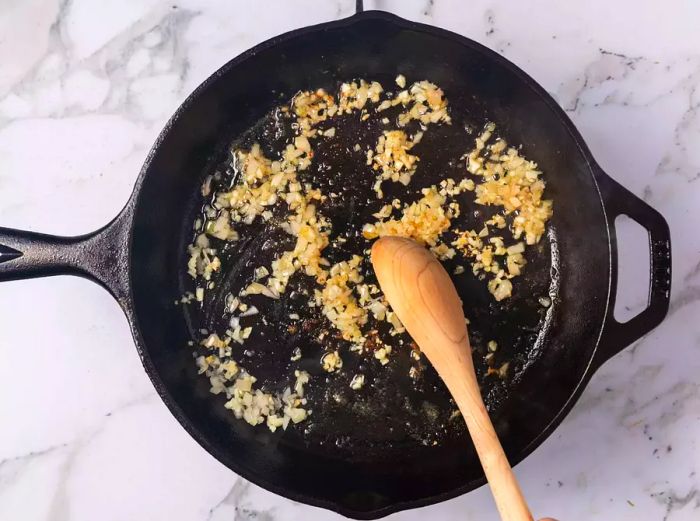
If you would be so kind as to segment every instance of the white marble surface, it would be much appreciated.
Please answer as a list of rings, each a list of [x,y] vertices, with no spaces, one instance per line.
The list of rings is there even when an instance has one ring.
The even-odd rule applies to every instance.
[[[669,318],[655,331],[608,363],[596,374],[577,406],[555,434],[516,470],[535,513],[573,520],[687,521],[700,519],[700,233],[700,30],[700,4],[691,0],[648,1],[531,2],[435,0],[367,2],[369,5],[465,34],[506,55],[544,85],[570,113],[599,161],[611,175],[663,212],[671,226],[674,247],[673,300]],[[352,14],[351,0],[280,0],[264,2],[184,0],[4,0],[0,2],[0,225],[60,234],[78,234],[105,224],[125,203],[144,157],[162,125],[187,94],[224,62],[263,39],[293,28]],[[0,292],[0,519],[11,521],[249,520],[270,521],[338,519],[337,515],[282,499],[237,478],[190,439],[162,404],[141,367],[122,313],[104,290],[84,280],[66,277],[1,284]],[[487,489],[439,505],[394,515],[393,520],[411,521],[426,516],[439,520],[496,519]],[[646,289],[636,284],[625,303],[632,309],[640,309]],[[644,280],[643,263],[634,263],[626,278]]]

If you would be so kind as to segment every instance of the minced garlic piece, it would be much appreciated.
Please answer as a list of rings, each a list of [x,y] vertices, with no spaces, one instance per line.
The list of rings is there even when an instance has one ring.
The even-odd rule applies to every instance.
[[[386,365],[389,361],[388,355],[391,353],[392,349],[390,346],[384,346],[374,352],[374,356],[382,365]]]
[[[391,336],[405,332],[405,328],[396,314],[392,311],[387,311],[386,313],[385,320],[393,326],[390,332]]]
[[[262,266],[258,267],[254,270],[254,276],[255,280],[260,280],[268,276],[269,275],[269,271],[266,267]]]
[[[253,282],[245,288],[240,292],[239,296],[244,297],[250,295],[254,295],[261,294],[268,297],[268,298],[279,299],[279,293],[272,290],[265,285],[258,282]]]
[[[507,377],[510,364],[509,362],[504,362],[498,369],[491,367],[487,367],[487,376],[495,375],[502,379],[508,378]]]
[[[203,346],[212,349],[219,349],[223,348],[228,345],[229,339],[223,340],[216,334],[212,333],[199,343]]]
[[[356,374],[351,381],[350,384],[351,389],[355,390],[359,390],[364,386],[365,382],[365,376],[362,374]]]
[[[497,228],[501,229],[505,228],[507,224],[505,219],[502,215],[498,214],[496,214],[490,219],[486,221],[485,222],[486,225],[491,225],[496,227]]]
[[[456,255],[456,251],[454,249],[443,243],[441,243],[436,246],[430,248],[432,253],[440,260],[447,260],[452,259]]]
[[[393,210],[393,206],[391,204],[387,204],[382,207],[379,211],[374,213],[373,216],[374,217],[378,219],[382,219],[386,218],[390,216]]]
[[[239,372],[239,368],[237,363],[233,360],[229,360],[221,364],[221,367],[224,373],[225,378],[229,380],[233,379]]]
[[[343,363],[341,358],[337,351],[331,351],[324,354],[321,360],[321,364],[324,370],[328,372],[334,372],[342,368]]]
[[[497,275],[496,277],[488,282],[488,289],[493,295],[496,300],[500,301],[512,295],[512,283],[507,279],[502,278]]]
[[[188,291],[184,293],[180,299],[176,300],[175,299],[175,304],[188,304],[192,302],[195,298],[196,297],[194,293]]]
[[[310,374],[305,371],[295,370],[294,374],[295,374],[296,379],[295,383],[294,388],[295,393],[300,397],[304,397],[304,385],[308,383],[310,378]]]

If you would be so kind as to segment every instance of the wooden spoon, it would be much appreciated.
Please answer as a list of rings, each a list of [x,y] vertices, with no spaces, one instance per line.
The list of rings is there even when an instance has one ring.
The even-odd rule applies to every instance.
[[[395,237],[385,237],[376,241],[372,247],[371,260],[381,288],[393,309],[414,340],[433,365],[453,396],[464,418],[489,484],[502,521],[533,521],[532,516],[500,443],[481,396],[474,369],[462,303],[449,276],[443,267],[429,251],[413,241]]]

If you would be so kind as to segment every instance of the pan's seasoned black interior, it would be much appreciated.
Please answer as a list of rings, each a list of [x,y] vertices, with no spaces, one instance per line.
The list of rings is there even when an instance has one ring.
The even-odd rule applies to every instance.
[[[204,447],[237,473],[278,493],[358,517],[375,517],[397,508],[428,503],[472,489],[483,481],[482,470],[462,428],[446,420],[453,409],[443,388],[428,369],[419,390],[406,378],[406,353],[398,350],[388,367],[370,369],[373,382],[358,399],[341,377],[324,385],[308,385],[310,396],[337,388],[341,396],[337,406],[315,408],[310,420],[281,434],[237,420],[223,405],[226,398],[209,394],[209,382],[199,376],[187,343],[200,322],[213,326],[221,317],[216,288],[208,294],[203,315],[187,323],[182,307],[172,305],[190,286],[185,251],[192,238],[192,223],[201,210],[200,188],[207,174],[222,169],[232,143],[263,140],[269,112],[299,91],[321,87],[334,91],[340,82],[356,78],[375,79],[388,86],[399,72],[414,80],[428,79],[442,87],[449,100],[453,125],[432,127],[419,145],[421,163],[412,183],[427,183],[439,172],[460,169],[458,158],[471,148],[473,137],[464,127],[480,128],[487,120],[495,123],[500,135],[516,145],[545,172],[547,196],[556,202],[549,235],[540,242],[541,250],[528,257],[526,274],[514,280],[513,297],[498,303],[468,274],[457,280],[471,324],[471,334],[481,375],[485,342],[492,339],[520,366],[531,366],[505,384],[497,380],[484,387],[505,451],[517,462],[542,440],[586,373],[597,344],[608,303],[610,252],[606,219],[587,156],[553,102],[526,77],[491,52],[454,35],[380,15],[367,14],[360,18],[278,39],[229,64],[196,91],[166,129],[147,165],[135,208],[131,264],[135,325],[145,350],[142,354],[155,384],[179,420]],[[346,152],[341,140],[375,140],[377,129],[354,136],[350,121],[345,136],[316,146],[324,160],[338,167],[332,174],[308,171],[317,183],[336,177],[346,195],[336,212],[342,229],[351,229],[365,218],[366,187],[354,167],[358,160]],[[252,345],[251,370],[264,379],[288,373],[289,351],[304,336],[287,334],[284,306],[293,306],[289,291],[284,298],[259,309],[271,316],[270,343]],[[236,276],[271,255],[279,237],[262,228],[249,237],[267,237],[273,246],[269,251],[256,239],[241,240],[224,264],[232,285]],[[544,323],[537,297],[547,293],[553,272],[559,285],[552,319]],[[318,346],[309,344],[304,356],[317,367]],[[434,412],[439,418],[431,425],[422,420]],[[552,266],[553,251],[558,253],[558,266]]]
[[[448,445],[465,448],[471,442],[449,393],[423,355],[415,361],[410,337],[405,333],[389,336],[387,322],[372,320],[363,330],[379,330],[378,337],[393,348],[387,364],[383,366],[373,355],[377,347],[354,353],[319,309],[307,304],[318,283],[299,269],[278,300],[257,294],[240,299],[259,312],[239,319],[241,327],[252,326],[252,336],[240,345],[232,343],[233,359],[259,380],[255,385],[270,393],[282,393],[297,369],[311,374],[305,396],[311,417],[277,435],[281,443],[295,444],[350,461],[394,461],[403,453],[418,446]],[[374,192],[375,174],[366,163],[367,150],[373,150],[384,130],[393,128],[402,106],[378,112],[369,101],[364,110],[330,118],[316,126],[320,132],[333,128],[333,137],[315,136],[312,140],[313,158],[309,167],[297,173],[299,182],[336,195],[317,203],[317,213],[331,220],[330,244],[322,253],[331,265],[366,253],[372,242],[362,236],[363,224],[377,221],[373,215],[395,198],[409,204],[419,199],[423,188],[438,186],[443,179],[468,179],[465,156],[486,124],[459,105],[447,107],[457,115],[450,124],[421,126],[417,120],[400,127],[411,136],[423,128],[423,138],[409,152],[421,158],[409,184],[384,182],[382,200]],[[495,416],[536,358],[548,330],[544,323],[556,314],[557,262],[554,232],[526,250],[527,263],[521,276],[513,278],[513,296],[497,302],[487,289],[487,282],[476,277],[462,255],[443,260],[449,272],[467,263],[465,272],[454,276],[468,318],[475,363],[486,404]],[[184,306],[196,343],[213,332],[231,331],[227,302],[254,280],[256,268],[269,267],[274,259],[294,248],[296,237],[280,228],[289,212],[282,198],[269,207],[274,216],[266,220],[259,217],[250,224],[233,223],[241,238],[231,242],[207,235],[223,265],[206,281],[183,280],[193,296],[198,285],[204,301],[192,300]],[[216,196],[241,182],[241,161],[234,160],[236,150],[248,150],[258,143],[266,157],[275,158],[294,140],[296,119],[275,108],[235,140],[208,174],[202,206],[216,205]],[[454,230],[483,229],[485,221],[497,213],[500,207],[475,204],[473,192],[465,191],[455,197],[462,211],[442,237],[448,245],[457,236]],[[325,372],[320,362],[325,352],[339,352],[344,366],[333,373]],[[359,264],[364,283],[377,284],[368,260]],[[351,389],[351,380],[361,374],[366,382],[360,389]],[[206,226],[206,212],[198,218],[195,239]],[[199,346],[196,353],[205,357],[213,350]],[[392,89],[393,79],[382,77],[381,83]],[[340,91],[340,82],[327,87],[330,93]],[[489,351],[488,342],[496,342],[497,351]],[[507,368],[500,377],[495,368]],[[212,225],[220,211],[209,219]]]

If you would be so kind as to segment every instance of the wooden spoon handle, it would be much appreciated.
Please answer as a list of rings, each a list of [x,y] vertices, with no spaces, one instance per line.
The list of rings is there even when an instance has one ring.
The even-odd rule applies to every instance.
[[[531,514],[500,443],[482,399],[474,370],[470,346],[461,302],[448,274],[431,253],[413,241],[392,237],[385,237],[374,243],[372,251],[372,262],[382,290],[405,327],[435,368],[454,398],[463,416],[490,485],[501,518],[505,521],[533,521]]]
[[[475,375],[469,342],[465,325],[443,323],[442,327],[432,327],[424,334],[415,335],[422,337],[430,337],[429,341],[417,341],[422,350],[427,348],[431,362],[449,389],[463,416],[490,486],[497,508],[503,521],[532,521],[533,518],[514,474],[501,445],[483,401]],[[428,309],[439,309],[442,305],[434,300],[439,299],[443,304],[453,298],[445,287],[437,291],[438,286],[433,279],[433,272],[436,266],[443,269],[436,261],[434,265],[424,270],[413,286],[424,300]],[[464,330],[464,334],[457,338],[453,331]],[[426,320],[421,323],[428,327],[431,320]],[[461,311],[461,324],[465,324]]]
[[[467,376],[466,364],[456,365],[447,370],[452,373],[444,379],[463,416],[490,486],[494,499],[502,520],[507,521],[533,521],[532,515],[499,440],[482,399],[478,385],[473,377]],[[470,352],[467,339],[461,349]],[[468,364],[472,364],[470,356]]]

